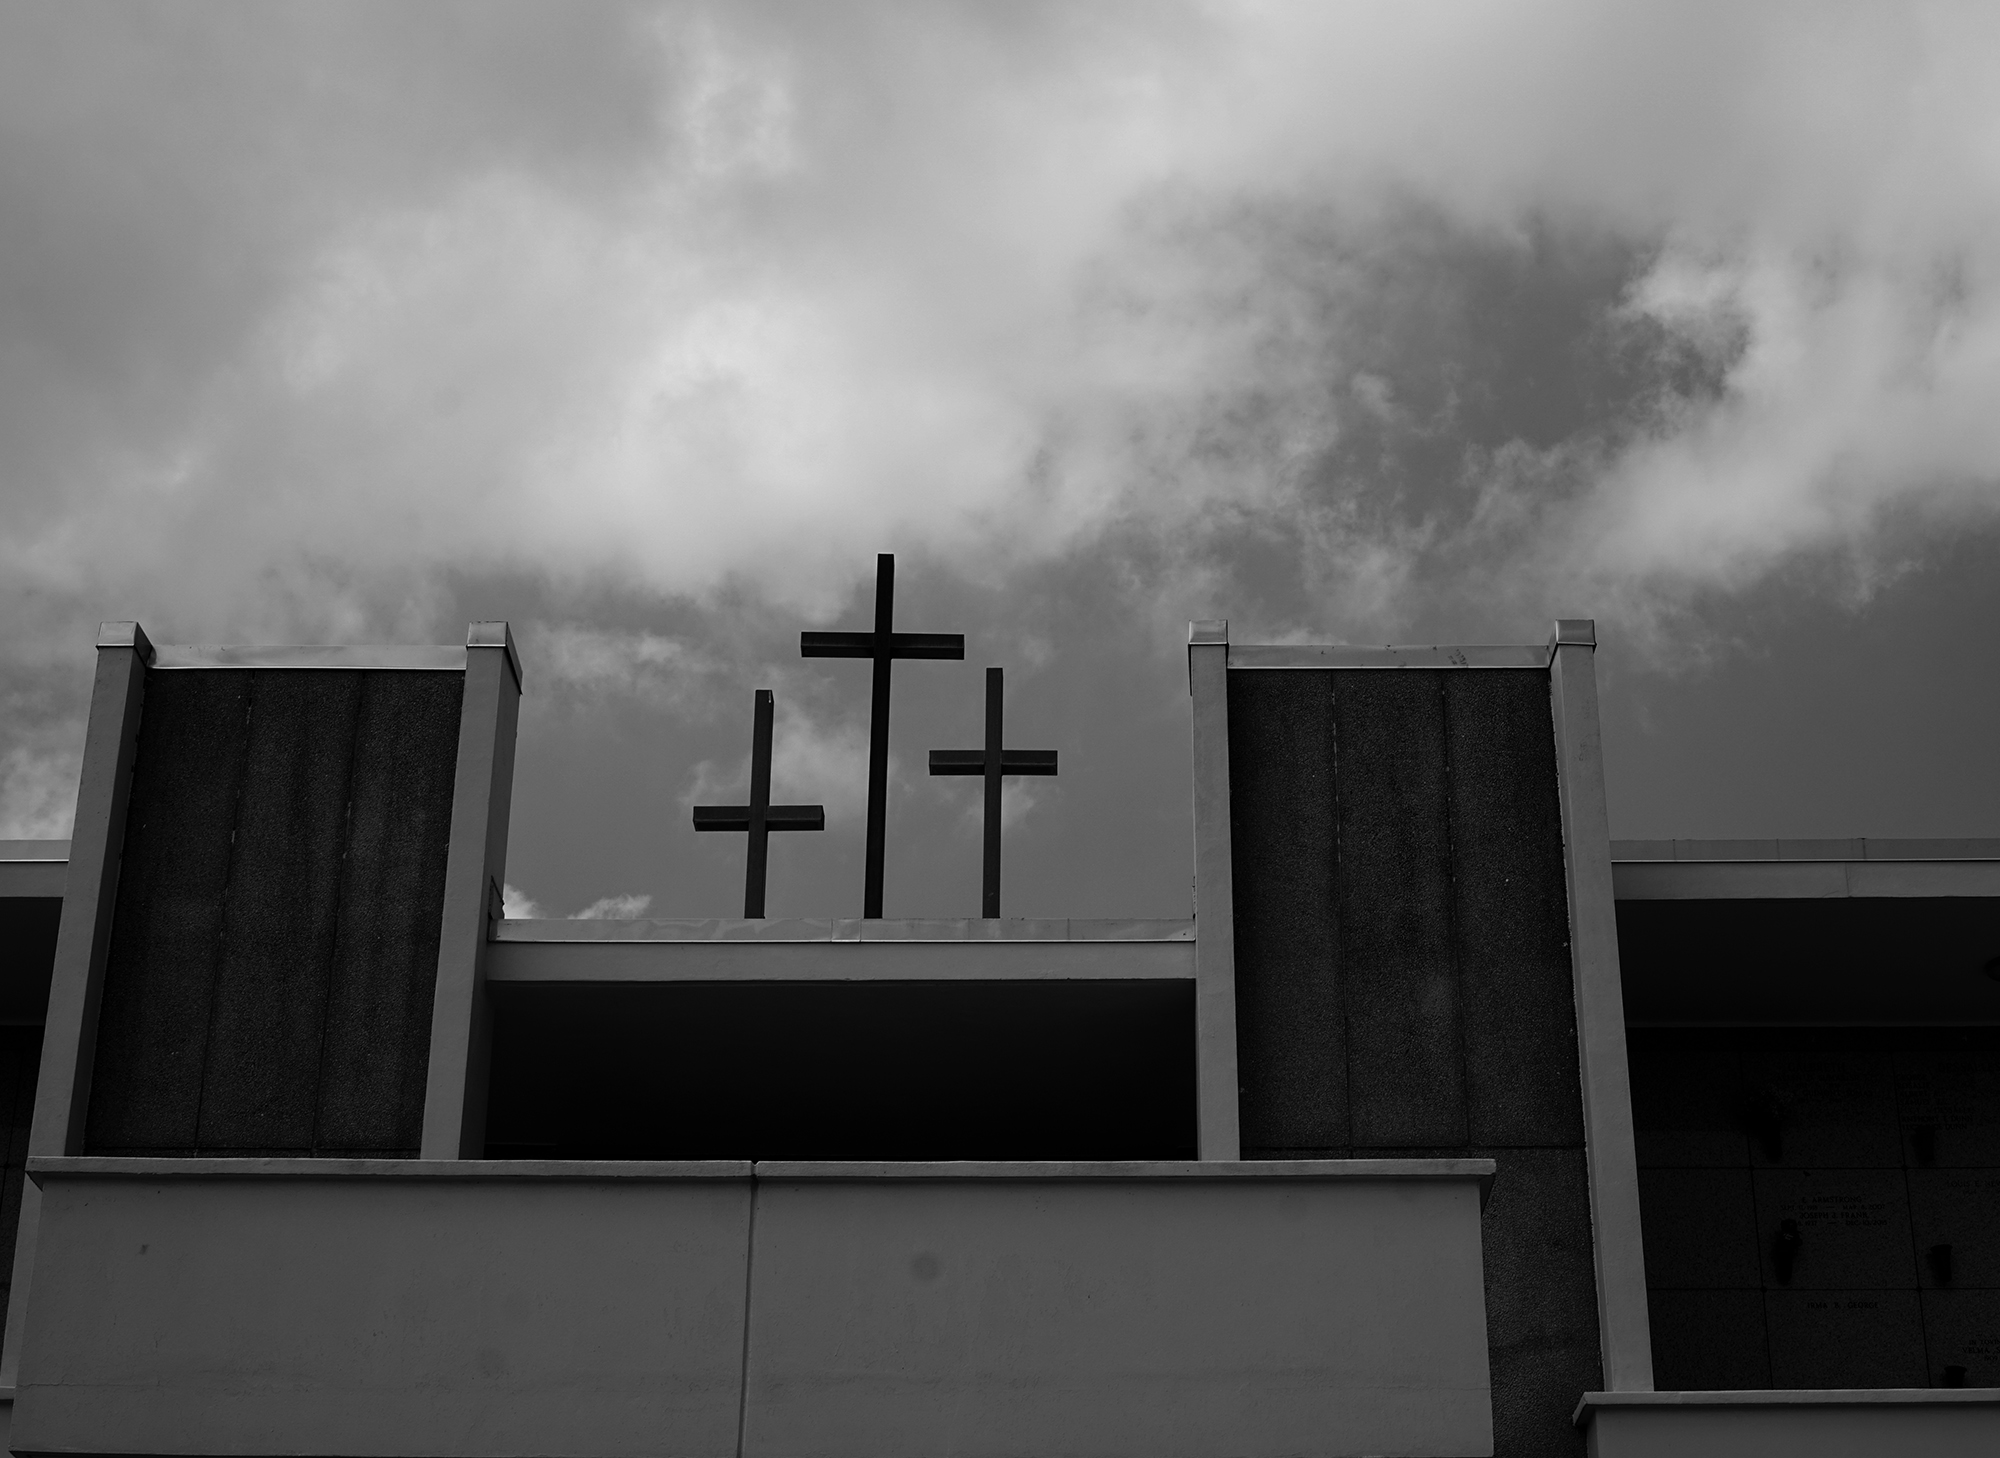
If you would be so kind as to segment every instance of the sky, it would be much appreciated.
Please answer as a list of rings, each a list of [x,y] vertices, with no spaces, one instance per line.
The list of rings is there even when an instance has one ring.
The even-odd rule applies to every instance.
[[[1280,3],[150,4],[0,0],[0,838],[67,835],[98,621],[137,618],[157,643],[458,643],[470,619],[509,619],[526,665],[508,880],[515,914],[729,916],[741,906],[741,839],[692,833],[689,806],[743,797],[753,690],[777,694],[774,795],[827,806],[828,830],[773,841],[772,915],[859,914],[868,696],[866,665],[798,657],[800,629],[868,627],[876,552],[897,553],[899,627],[967,634],[967,660],[896,668],[887,913],[972,916],[980,904],[977,782],[926,776],[925,750],[978,744],[984,667],[1006,668],[1011,743],[1059,750],[1062,774],[1009,788],[1005,910],[1025,916],[1180,916],[1189,906],[1187,620],[1227,617],[1236,642],[1542,642],[1554,617],[1595,617],[1614,836],[2000,835],[2000,664],[2000,9],[1987,4]]]

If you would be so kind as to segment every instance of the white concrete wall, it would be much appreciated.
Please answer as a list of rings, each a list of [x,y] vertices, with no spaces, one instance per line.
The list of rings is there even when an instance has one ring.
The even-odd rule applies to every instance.
[[[12,1439],[24,1451],[351,1455],[1129,1453],[1491,1453],[1491,1430],[1479,1233],[1482,1161],[1066,1166],[758,1166],[564,1166],[456,1161],[150,1161],[70,1158],[36,1162],[46,1197]]]

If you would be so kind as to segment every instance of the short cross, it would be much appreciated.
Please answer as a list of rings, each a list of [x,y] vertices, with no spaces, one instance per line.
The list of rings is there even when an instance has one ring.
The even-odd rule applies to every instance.
[[[750,802],[747,806],[693,806],[693,824],[696,831],[748,831],[744,917],[764,917],[769,832],[825,829],[823,805],[771,805],[770,792],[774,699],[771,691],[759,689],[755,694]]]
[[[928,761],[931,775],[982,775],[984,779],[984,825],[982,917],[1000,917],[1001,844],[1001,779],[1010,775],[1056,775],[1058,753],[1053,750],[1008,750],[1003,748],[1003,670],[990,666],[986,673],[986,730],[983,750],[932,750]]]
[[[802,657],[868,658],[873,661],[867,827],[863,918],[881,918],[886,831],[886,807],[891,668],[893,659],[964,659],[964,637],[958,634],[901,633],[893,631],[894,555],[879,553],[874,632],[802,632]]]

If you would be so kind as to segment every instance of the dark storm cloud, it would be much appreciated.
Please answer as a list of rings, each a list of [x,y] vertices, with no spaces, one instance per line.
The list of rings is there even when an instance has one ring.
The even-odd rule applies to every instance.
[[[113,6],[9,3],[0,13],[0,550],[11,636],[1,829],[58,832],[66,818],[79,701],[75,649],[97,617],[138,614],[182,639],[430,638],[474,579],[531,582],[545,620],[523,625],[564,690],[681,708],[776,662],[782,634],[717,627],[730,614],[826,617],[879,546],[896,546],[993,596],[1089,567],[1148,623],[1227,597],[1272,632],[1381,638],[1479,603],[1483,620],[1540,619],[1552,600],[1655,626],[1704,594],[1742,592],[1803,558],[1838,556],[1866,591],[1885,522],[1921,534],[1990,513],[1999,466],[1999,22],[1977,7],[1475,5],[897,6]],[[786,698],[798,777],[843,783],[854,727],[802,677]],[[995,634],[1024,649],[1036,634],[1002,613]],[[669,630],[632,605],[671,606]]]

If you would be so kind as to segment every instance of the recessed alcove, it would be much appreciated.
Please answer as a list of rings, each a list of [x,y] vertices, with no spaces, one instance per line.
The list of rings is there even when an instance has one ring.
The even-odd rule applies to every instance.
[[[493,1158],[896,1160],[1178,1159],[1197,1154],[1194,983],[1183,979],[956,980],[496,984],[486,1153]]]

